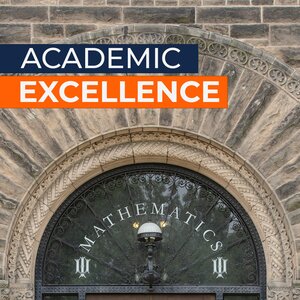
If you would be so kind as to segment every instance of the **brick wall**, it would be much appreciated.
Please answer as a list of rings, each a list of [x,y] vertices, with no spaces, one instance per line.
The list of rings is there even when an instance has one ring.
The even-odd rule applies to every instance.
[[[100,27],[113,24],[136,23],[160,23],[193,25],[204,29],[233,37],[247,42],[271,52],[293,67],[300,69],[300,0],[0,0],[0,43],[48,43],[80,33],[95,30]]]

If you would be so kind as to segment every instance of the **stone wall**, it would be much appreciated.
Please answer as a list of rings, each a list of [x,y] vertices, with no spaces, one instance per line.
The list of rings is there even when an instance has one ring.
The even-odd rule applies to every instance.
[[[300,76],[292,67],[300,68],[300,0],[85,0],[0,0],[0,43],[96,42],[104,37],[116,43],[138,41],[137,32],[149,43],[173,42],[186,43],[191,39],[199,45],[199,75],[226,75],[229,79],[230,108],[226,110],[62,110],[20,110],[14,109],[0,110],[0,299],[33,299],[34,261],[40,236],[50,216],[71,191],[97,172],[127,163],[158,161],[183,165],[208,175],[228,189],[242,202],[252,203],[247,210],[261,232],[267,256],[272,261],[268,267],[268,299],[298,300],[300,277],[300,179],[299,175],[300,121]],[[105,145],[93,161],[84,159],[87,150],[96,153],[98,144]],[[202,158],[198,149],[194,149],[198,139],[205,142],[205,154]],[[126,147],[121,146],[110,137],[123,135]],[[136,140],[146,132],[140,148]],[[275,56],[257,49],[258,47],[273,52]],[[189,137],[191,152],[185,149]],[[221,163],[226,157],[228,163],[225,168]],[[257,48],[241,43],[237,40],[248,42]],[[281,58],[289,64],[283,64],[275,58]],[[214,156],[206,156],[210,150],[214,152]],[[149,136],[151,140],[151,147],[147,148]],[[224,37],[206,32],[221,33]],[[84,173],[90,168],[94,169],[88,174]],[[173,26],[174,23],[188,26]]]
[[[0,43],[49,43],[81,33],[90,31],[114,24],[145,23],[185,24],[195,26],[210,31],[230,36],[249,43],[265,50],[271,52],[294,68],[300,68],[300,0],[294,0],[0,0]]]
[[[299,124],[300,98],[299,73],[262,51],[233,39],[190,27],[157,24],[153,25],[138,25],[114,26],[91,33],[86,33],[61,41],[67,43],[97,43],[103,41],[115,43],[134,42],[163,43],[197,43],[199,48],[199,75],[227,75],[229,83],[229,109],[172,109],[128,109],[116,110],[112,109],[98,110],[80,109],[74,110],[4,109],[0,111],[0,243],[0,284],[2,279],[4,288],[0,295],[9,294],[10,299],[20,299],[11,295],[26,295],[22,299],[32,299],[33,295],[35,258],[41,235],[51,216],[68,195],[88,179],[104,171],[126,164],[145,162],[161,162],[185,166],[208,176],[230,191],[246,209],[258,230],[264,245],[267,261],[268,299],[296,300],[300,290],[296,288],[300,278],[300,231]]]

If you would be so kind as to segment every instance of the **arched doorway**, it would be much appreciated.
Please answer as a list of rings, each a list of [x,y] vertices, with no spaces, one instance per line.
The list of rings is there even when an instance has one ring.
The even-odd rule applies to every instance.
[[[186,299],[196,294],[204,300],[217,299],[231,300],[246,299],[265,299],[266,289],[266,268],[262,246],[255,227],[245,211],[229,193],[215,182],[195,172],[179,167],[163,164],[137,164],[112,170],[95,177],[80,187],[68,197],[51,219],[45,231],[39,248],[36,266],[36,299],[53,300],[71,300],[118,299],[117,294],[134,294],[137,299],[151,299],[167,299],[168,294],[176,294],[179,299]],[[159,279],[154,284],[153,290],[149,291],[149,285],[143,276],[147,268],[147,250],[144,244],[136,240],[139,227],[146,222],[152,222],[161,227],[163,239],[154,245],[155,270],[159,275]]]

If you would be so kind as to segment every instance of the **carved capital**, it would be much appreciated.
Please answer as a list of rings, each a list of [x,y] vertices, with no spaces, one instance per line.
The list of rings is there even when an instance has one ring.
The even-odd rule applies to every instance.
[[[0,288],[0,300],[9,300],[10,298],[9,296],[10,292],[9,288]]]
[[[300,299],[300,287],[298,288],[294,288],[293,291],[293,298],[291,299],[296,300]]]
[[[274,288],[269,288],[268,291],[268,295],[267,299],[270,300],[291,300],[293,299],[292,296],[293,293],[292,288],[281,288],[278,287]]]
[[[2,300],[7,300],[5,299],[14,300],[34,300],[34,292],[32,288],[13,288],[11,289],[6,289],[10,292],[7,294],[7,298],[0,298]]]

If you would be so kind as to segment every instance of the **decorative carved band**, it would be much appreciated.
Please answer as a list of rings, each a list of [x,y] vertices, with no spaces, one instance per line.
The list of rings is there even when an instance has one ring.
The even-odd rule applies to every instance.
[[[289,288],[269,288],[268,295],[268,300],[298,300],[300,297],[300,289],[298,288],[293,288],[295,289]]]

